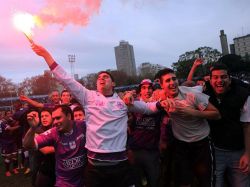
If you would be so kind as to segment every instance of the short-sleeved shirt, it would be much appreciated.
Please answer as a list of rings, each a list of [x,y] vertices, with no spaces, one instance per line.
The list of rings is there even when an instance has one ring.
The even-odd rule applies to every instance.
[[[46,146],[54,146],[55,150],[56,168],[55,167],[56,173],[56,186],[65,186],[70,187],[83,186],[83,179],[84,167],[86,166],[87,156],[87,152],[85,148],[86,136],[86,127],[85,122],[73,122],[73,129],[71,133],[67,134],[61,133],[57,131],[56,127],[53,128],[35,137],[35,142],[37,149],[42,148]]]
[[[210,129],[208,123],[206,119],[190,116],[182,116],[179,114],[174,112],[170,112],[169,114],[171,119],[172,119],[172,128],[174,136],[176,139],[187,142],[195,142],[203,139],[209,135]],[[185,107],[190,107],[190,108],[202,111],[206,109],[208,105],[209,101],[208,102],[209,97],[205,94],[197,92],[194,92],[191,88],[183,86],[179,86],[179,92],[178,96],[174,99],[178,106],[179,105]]]
[[[248,96],[247,101],[245,103],[241,112],[240,121],[243,122],[250,122],[250,96]]]

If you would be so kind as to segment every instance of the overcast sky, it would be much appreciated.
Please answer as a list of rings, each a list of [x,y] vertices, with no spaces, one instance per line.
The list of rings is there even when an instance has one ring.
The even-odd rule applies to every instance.
[[[219,36],[222,28],[227,35],[228,43],[233,43],[233,38],[244,35],[250,34],[250,4],[249,0],[101,0],[103,1],[95,0],[96,4],[88,9],[88,22],[80,23],[72,21],[76,16],[66,15],[69,6],[64,7],[64,0],[0,0],[0,75],[11,80],[16,83],[23,81],[25,78],[43,74],[44,70],[48,69],[41,57],[35,55],[31,49],[27,40],[23,34],[14,28],[12,21],[13,14],[18,11],[24,11],[36,15],[55,6],[58,10],[57,14],[64,15],[68,18],[73,17],[65,23],[55,23],[49,22],[42,27],[35,28],[33,38],[35,42],[44,46],[51,52],[58,63],[61,64],[70,74],[70,65],[68,62],[68,54],[76,54],[75,72],[82,76],[102,70],[111,69],[116,69],[114,47],[118,45],[120,40],[127,40],[134,48],[135,58],[137,67],[144,62],[159,64],[170,67],[172,63],[177,61],[180,55],[188,51],[194,50],[205,45],[221,51]],[[76,6],[84,6],[84,0],[70,0]]]

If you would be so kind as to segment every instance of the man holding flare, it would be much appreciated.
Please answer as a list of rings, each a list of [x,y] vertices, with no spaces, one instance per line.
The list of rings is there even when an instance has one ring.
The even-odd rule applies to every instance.
[[[151,103],[147,103],[140,101],[136,101],[131,105],[127,106],[114,91],[115,82],[112,76],[109,72],[103,71],[99,72],[96,83],[97,87],[97,91],[89,90],[76,81],[64,71],[62,67],[56,63],[48,51],[42,47],[33,43],[32,46],[33,51],[38,55],[43,57],[57,80],[65,86],[79,102],[83,106],[86,116],[87,131],[86,134],[86,147],[88,150],[88,163],[86,175],[86,186],[96,187],[101,186],[114,186],[125,187],[134,186],[133,177],[131,174],[130,167],[127,161],[126,145],[127,137],[127,121],[128,119],[127,112],[138,112],[144,114],[150,114],[158,111],[158,107],[160,107],[160,103],[155,102]]]

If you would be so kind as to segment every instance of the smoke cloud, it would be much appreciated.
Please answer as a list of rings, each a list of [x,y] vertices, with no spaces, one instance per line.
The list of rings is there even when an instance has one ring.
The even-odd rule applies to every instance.
[[[69,24],[71,24],[81,26],[86,26],[89,22],[90,19],[93,15],[98,13],[101,5],[101,0],[46,0],[44,5],[37,15],[40,21],[41,26],[42,25],[55,24],[61,25],[63,27]]]

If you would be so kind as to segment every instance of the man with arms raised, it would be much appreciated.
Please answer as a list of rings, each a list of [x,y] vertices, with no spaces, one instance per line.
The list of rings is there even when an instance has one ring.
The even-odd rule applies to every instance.
[[[127,114],[128,110],[133,112],[134,111],[144,113],[151,113],[157,111],[156,103],[146,103],[139,101],[135,101],[134,104],[128,107],[125,104],[114,91],[115,82],[112,76],[109,72],[103,71],[98,73],[96,85],[97,85],[97,91],[88,90],[64,71],[63,68],[56,63],[51,55],[42,47],[32,43],[32,48],[35,53],[43,57],[57,80],[65,86],[79,102],[83,106],[86,116],[87,131],[86,138],[86,147],[88,150],[88,163],[86,180],[87,178],[87,186],[96,187],[100,186],[121,187],[127,187],[134,184],[131,179],[130,169],[127,160],[126,150],[127,132],[127,122],[128,118]]]

